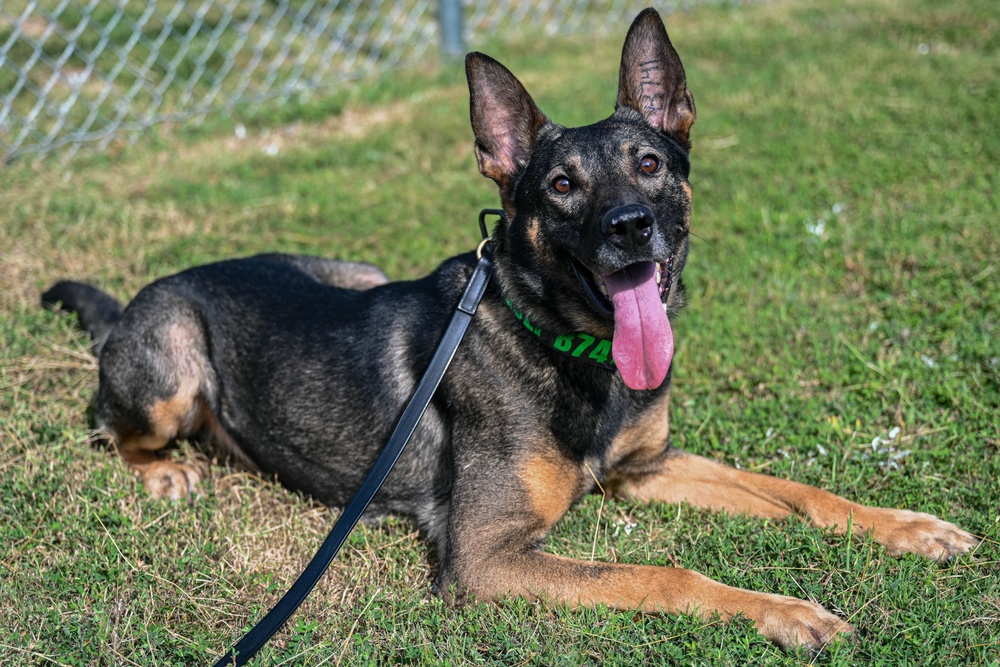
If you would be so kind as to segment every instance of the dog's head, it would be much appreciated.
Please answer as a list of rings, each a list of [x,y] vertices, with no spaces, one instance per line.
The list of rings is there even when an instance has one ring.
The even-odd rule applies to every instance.
[[[681,63],[655,10],[644,10],[631,25],[623,50],[616,110],[610,118],[582,128],[565,128],[549,121],[517,79],[504,66],[485,55],[472,52],[465,61],[471,96],[471,116],[480,171],[498,184],[506,218],[494,232],[494,260],[501,291],[537,324],[552,331],[584,331],[613,340],[614,361],[627,385],[638,390],[660,386],[668,370],[674,348],[669,318],[682,304],[680,276],[687,254],[691,204],[688,176],[689,131],[695,119],[695,108]]]

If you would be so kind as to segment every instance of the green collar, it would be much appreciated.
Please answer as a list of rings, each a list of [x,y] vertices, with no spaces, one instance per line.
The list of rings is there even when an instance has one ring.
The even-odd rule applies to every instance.
[[[527,314],[517,308],[510,299],[505,298],[504,302],[515,316],[524,326],[526,330],[538,337],[545,345],[560,354],[607,369],[612,370],[616,368],[612,354],[612,340],[601,338],[582,332],[555,335],[544,331],[539,327],[531,323]]]

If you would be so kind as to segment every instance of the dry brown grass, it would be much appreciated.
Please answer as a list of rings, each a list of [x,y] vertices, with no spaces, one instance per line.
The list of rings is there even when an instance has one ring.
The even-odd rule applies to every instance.
[[[729,584],[810,597],[843,609],[863,631],[855,645],[828,648],[815,663],[833,665],[932,663],[992,665],[997,643],[997,426],[996,315],[995,181],[996,133],[985,130],[995,96],[996,64],[986,0],[949,5],[910,0],[822,5],[793,1],[675,15],[668,25],[697,85],[695,186],[697,238],[687,273],[692,303],[678,325],[678,400],[673,418],[679,444],[713,456],[871,500],[942,513],[989,538],[978,556],[939,569],[913,559],[893,560],[875,546],[829,537],[796,522],[779,525],[673,507],[636,507],[589,498],[555,528],[551,550],[575,557],[691,566]],[[464,88],[459,78],[417,86],[404,82],[385,105],[350,99],[340,114],[322,121],[257,122],[240,140],[231,127],[195,135],[165,128],[160,141],[62,164],[17,164],[0,172],[0,533],[0,610],[0,665],[206,664],[284,592],[326,534],[337,513],[253,474],[214,464],[199,450],[183,444],[174,455],[202,466],[202,495],[184,503],[155,502],[91,429],[97,369],[73,321],[40,311],[38,293],[58,277],[88,279],[125,298],[155,277],[207,259],[268,248],[325,253],[327,236],[346,257],[396,263],[399,274],[421,272],[474,239],[473,212],[494,202],[495,190],[475,173]],[[812,658],[780,654],[745,626],[640,617],[606,610],[576,612],[525,602],[448,609],[430,593],[435,558],[405,521],[360,527],[316,590],[259,664],[733,664],[799,665]],[[535,41],[503,56],[555,119],[575,125],[610,112],[619,38],[581,44]],[[903,420],[910,455],[896,473],[878,467],[868,442]],[[849,206],[822,240],[805,237],[802,221],[838,200]],[[947,28],[953,49],[939,61],[915,58],[917,40],[945,41]],[[879,102],[888,78],[899,77],[892,108]],[[942,106],[942,80],[958,87]],[[859,112],[877,116],[881,133]]]

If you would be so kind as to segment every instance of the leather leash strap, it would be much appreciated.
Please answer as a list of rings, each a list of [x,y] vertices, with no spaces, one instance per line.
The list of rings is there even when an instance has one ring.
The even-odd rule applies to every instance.
[[[499,211],[487,209],[480,213],[479,223],[484,236],[478,252],[479,260],[429,365],[384,448],[356,494],[348,504],[315,555],[292,586],[268,613],[225,655],[215,663],[214,667],[238,667],[246,664],[302,603],[324,573],[392,469],[416,428],[450,363],[484,294],[492,275],[493,264],[489,251],[484,216],[489,214],[504,215]]]

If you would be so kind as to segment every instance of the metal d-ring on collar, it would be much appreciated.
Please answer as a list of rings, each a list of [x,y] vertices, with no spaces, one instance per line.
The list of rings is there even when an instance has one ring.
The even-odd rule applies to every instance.
[[[495,215],[505,219],[503,211],[495,209],[484,209],[479,216],[479,225],[484,238],[476,252],[478,261],[461,298],[429,365],[387,443],[359,489],[346,507],[315,555],[288,591],[275,605],[234,647],[215,663],[214,667],[244,666],[301,604],[326,570],[395,464],[416,428],[451,361],[485,292],[492,275],[492,253],[489,248],[490,240],[485,221],[486,216]]]

